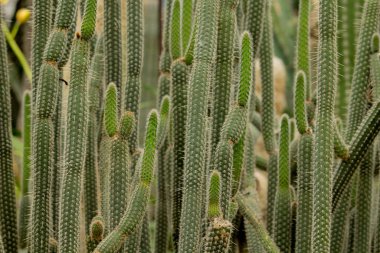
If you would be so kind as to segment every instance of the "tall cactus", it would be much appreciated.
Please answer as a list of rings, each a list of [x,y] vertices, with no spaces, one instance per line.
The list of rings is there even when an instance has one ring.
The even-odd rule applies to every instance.
[[[181,218],[179,248],[179,252],[194,252],[199,244],[202,219],[202,206],[198,199],[203,193],[205,188],[203,179],[204,175],[206,154],[206,121],[208,102],[208,90],[211,79],[211,67],[215,60],[217,32],[217,16],[219,9],[219,0],[199,0],[196,14],[198,19],[198,30],[195,41],[193,65],[190,75],[189,82],[190,86],[188,92],[189,97],[186,133],[185,159],[184,178],[184,193]]]
[[[82,22],[81,29],[76,38],[71,56],[71,80],[68,101],[68,113],[64,151],[64,158],[60,209],[58,249],[59,252],[79,252],[79,247],[80,231],[79,224],[80,210],[81,182],[85,163],[86,151],[86,142],[88,130],[89,107],[87,94],[88,90],[87,85],[87,80],[88,68],[90,61],[90,40],[94,34],[95,28],[96,8],[97,0],[86,0],[85,11]],[[75,221],[73,225],[67,221]]]
[[[332,186],[332,178],[334,139],[334,116],[335,94],[337,79],[337,0],[321,0],[319,3],[319,29],[320,39],[318,49],[317,107],[316,113],[315,144],[314,148],[313,167],[314,172],[313,185],[313,220],[312,243],[312,251],[317,253],[320,252],[329,252],[331,240],[330,234],[332,206],[331,202]]]
[[[3,246],[5,252],[16,253],[18,244],[16,211],[16,205],[14,185],[15,184],[12,163],[12,153],[11,130],[10,84],[8,74],[8,67],[5,38],[3,32],[0,30],[0,65],[2,70],[0,76],[0,122],[0,151],[0,169],[1,173],[0,182],[0,189],[2,193],[0,196],[0,233],[2,236]],[[1,26],[3,21],[0,21]],[[2,12],[0,11],[0,17]]]

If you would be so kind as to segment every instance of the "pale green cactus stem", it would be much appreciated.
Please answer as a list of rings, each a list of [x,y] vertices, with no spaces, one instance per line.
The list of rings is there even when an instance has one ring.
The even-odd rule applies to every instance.
[[[181,34],[182,48],[184,52],[188,46],[189,45],[191,40],[192,24],[193,24],[192,19],[193,5],[193,1],[191,0],[186,0],[182,1],[181,21]]]
[[[40,70],[43,60],[43,56],[46,44],[50,33],[52,21],[52,0],[43,0],[41,1],[33,1],[33,18],[32,41],[32,78],[32,107],[34,108],[36,105],[37,91],[37,87],[39,80],[39,76]]]
[[[28,196],[29,192],[29,182],[31,159],[31,104],[32,102],[31,93],[28,91],[24,93],[23,102],[23,155],[22,178],[22,186],[21,184],[22,192],[22,197],[20,203],[20,207],[18,217],[18,225],[19,241],[19,245],[22,249],[27,247],[27,234],[29,218],[28,216],[30,212],[30,196]]]
[[[366,98],[369,86],[370,67],[369,69],[370,61],[372,39],[371,39],[374,33],[378,30],[380,13],[380,3],[376,0],[367,0],[365,3],[361,21],[360,30],[356,52],[355,63],[352,82],[352,89],[350,103],[346,137],[347,141],[350,141],[362,120],[367,108],[367,98]]]
[[[173,223],[173,239],[176,244],[179,239],[179,228],[181,212],[183,185],[185,146],[185,139],[187,112],[188,94],[187,96],[188,82],[188,66],[181,60],[173,61],[172,70],[171,68],[172,75],[171,90],[173,114],[173,127],[174,145],[173,149],[174,155],[173,182],[173,188],[175,189],[173,192],[173,215],[172,219]]]
[[[84,169],[85,161],[87,132],[89,113],[89,107],[87,94],[88,90],[87,85],[87,80],[88,68],[90,61],[90,45],[89,41],[93,36],[95,29],[96,7],[97,0],[86,0],[85,11],[81,27],[81,33],[77,35],[71,57],[71,79],[68,103],[68,113],[66,127],[66,134],[64,152],[64,157],[60,207],[59,233],[58,240],[58,252],[79,252],[80,229],[79,226],[81,186],[82,170]],[[74,221],[73,225],[69,221]]]
[[[230,94],[233,77],[233,70],[234,58],[233,58],[235,42],[236,18],[236,10],[237,0],[229,0],[227,1],[221,1],[221,4],[219,16],[217,48],[216,64],[214,72],[215,72],[212,85],[212,104],[211,108],[213,117],[212,118],[212,132],[211,143],[212,147],[211,154],[214,154],[217,145],[219,141],[220,133],[221,129],[229,111],[230,103]]]
[[[99,170],[98,155],[98,135],[101,128],[98,125],[98,120],[100,108],[100,104],[102,85],[102,79],[104,71],[103,56],[103,37],[98,38],[94,54],[89,72],[88,86],[89,92],[88,91],[89,99],[89,110],[90,116],[89,120],[87,145],[84,178],[84,195],[86,222],[86,232],[89,233],[90,224],[92,220],[100,210],[98,199]]]
[[[15,184],[12,163],[12,153],[11,130],[11,111],[10,90],[10,86],[8,74],[8,63],[7,58],[5,37],[2,31],[0,31],[0,65],[2,70],[0,76],[0,155],[0,169],[1,173],[0,180],[0,233],[2,237],[3,251],[8,253],[17,253],[18,242],[17,225],[16,202],[15,190],[14,186]],[[2,12],[0,8],[0,17]]]
[[[179,252],[195,252],[200,242],[200,235],[202,223],[202,202],[199,201],[199,197],[205,192],[204,178],[205,162],[207,155],[207,137],[206,132],[207,128],[206,119],[208,107],[208,93],[211,80],[211,70],[215,60],[218,16],[219,8],[219,1],[215,0],[199,0],[197,7],[198,30],[195,40],[194,55],[193,64],[189,79],[189,88],[188,92],[189,98],[186,131],[186,136],[184,178],[184,187],[180,229]]]
[[[377,100],[372,106],[370,110],[367,113],[349,144],[350,150],[350,155],[349,159],[341,161],[337,166],[334,176],[334,183],[333,188],[332,203],[333,209],[335,209],[343,194],[348,187],[358,166],[369,149],[370,145],[374,140],[376,136],[380,130],[380,100]]]
[[[161,43],[162,49],[160,57],[159,68],[161,72],[161,74],[168,73],[170,72],[171,64],[172,63],[170,53],[170,35],[171,25],[170,27],[171,13],[173,0],[168,0],[165,4],[164,19],[163,30],[162,39]]]
[[[296,77],[295,92],[295,106],[294,110],[295,114],[297,128],[300,134],[310,133],[311,132],[311,128],[309,126],[307,118],[307,111],[305,102],[307,97],[306,93],[307,95],[306,88],[308,85],[307,83],[309,82],[306,77],[305,72],[301,70],[297,73]]]
[[[75,17],[77,4],[74,0],[63,0],[58,3],[54,28],[47,41],[43,57],[43,62],[40,70],[37,89],[37,96],[35,100],[33,119],[32,157],[33,161],[32,166],[33,198],[31,210],[30,249],[31,253],[44,252],[48,252],[49,248],[50,222],[50,203],[51,175],[54,165],[54,155],[52,151],[54,148],[54,126],[53,122],[58,101],[59,90],[60,86],[59,81],[60,76],[59,69],[59,63],[62,56],[65,52],[67,41],[70,39],[67,34]]]
[[[122,62],[120,58],[122,54],[121,24],[121,5],[120,0],[109,0],[104,2],[104,9],[107,10],[107,15],[104,15],[104,39],[105,61],[106,70],[105,71],[105,83],[108,84],[114,82],[118,88],[119,94],[118,99],[118,103],[121,108],[122,104],[122,72]],[[119,109],[119,114],[121,111]]]
[[[258,53],[260,49],[262,37],[263,36],[263,27],[265,22],[262,21],[269,17],[267,16],[269,15],[265,15],[266,11],[266,5],[268,0],[260,0],[256,1],[252,0],[248,0],[250,1],[247,1],[247,7],[245,24],[245,28],[251,33],[252,39],[252,43],[254,48],[253,51],[253,56],[254,58],[258,57]]]
[[[253,227],[263,248],[269,253],[279,253],[280,251],[279,249],[260,220],[256,215],[254,211],[247,204],[244,197],[239,193],[236,196],[236,200],[239,206],[239,209],[243,215]]]
[[[309,23],[311,7],[310,0],[300,0],[299,3],[298,31],[297,34],[297,47],[296,66],[297,70],[303,71],[305,76],[305,88],[306,100],[309,100],[311,95],[311,89],[310,68],[309,64],[310,60],[309,58],[310,52],[310,42],[309,44],[310,30]]]
[[[139,116],[141,93],[141,78],[143,55],[144,36],[143,7],[143,0],[136,0],[134,1],[127,1],[127,28],[126,32],[127,38],[126,46],[127,54],[127,63],[126,84],[124,96],[124,110],[133,112],[135,115],[136,121],[139,122]],[[134,131],[129,138],[129,145],[131,154],[133,154],[138,147],[138,131]]]
[[[290,248],[291,238],[291,222],[292,218],[291,209],[290,176],[290,142],[289,119],[287,115],[284,115],[281,120],[281,128],[279,145],[278,176],[278,184],[275,202],[275,209],[274,211],[275,215],[273,227],[273,233],[274,239],[279,247],[283,252],[289,252]]]
[[[140,165],[138,165],[141,169],[141,173],[134,173],[136,174],[140,174],[136,187],[133,191],[127,208],[118,226],[110,233],[107,236],[97,247],[94,251],[94,253],[111,253],[117,251],[122,246],[126,239],[130,238],[140,227],[144,218],[150,194],[150,188],[153,176],[153,170],[155,166],[156,154],[156,140],[158,116],[156,111],[152,111],[149,116],[146,133],[144,151]]]
[[[178,59],[182,54],[182,49],[181,28],[181,10],[180,1],[178,0],[174,0],[173,3],[171,12],[170,33],[170,53],[172,60],[172,61]]]

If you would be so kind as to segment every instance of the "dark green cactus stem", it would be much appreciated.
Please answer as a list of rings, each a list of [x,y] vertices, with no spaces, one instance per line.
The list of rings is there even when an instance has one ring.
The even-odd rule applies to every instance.
[[[239,206],[239,210],[248,221],[253,227],[263,248],[269,253],[279,253],[280,251],[279,249],[270,236],[264,226],[256,215],[254,211],[248,206],[243,196],[239,193],[236,196],[236,200]]]
[[[348,159],[350,154],[349,149],[345,142],[344,141],[342,136],[339,130],[338,129],[337,125],[335,122],[334,131],[334,151],[337,157],[342,158],[340,159],[346,160]]]
[[[143,0],[137,0],[135,1],[127,1],[127,39],[126,47],[127,53],[127,61],[126,86],[124,96],[125,101],[124,110],[133,112],[135,115],[136,121],[139,122],[139,110],[141,91],[141,76],[143,56],[144,35],[143,10]],[[129,139],[130,152],[133,154],[138,146],[138,130],[132,133]]]
[[[234,197],[240,188],[241,177],[243,172],[244,160],[244,154],[245,148],[246,136],[244,132],[243,134],[238,142],[233,148],[233,154],[232,175],[232,179],[231,184],[232,182],[231,193],[231,197]]]
[[[252,0],[247,1],[246,21],[245,27],[250,33],[252,37],[253,51],[253,56],[254,58],[258,57],[258,53],[260,49],[263,32],[263,27],[266,21],[262,21],[269,17],[270,12],[265,16],[267,1],[269,0],[260,0],[256,1]]]
[[[216,170],[215,170],[211,172],[211,173],[209,181],[209,189],[208,200],[207,217],[210,219],[214,218],[219,217],[222,215],[221,204],[220,205],[221,199],[221,177],[220,173]]]
[[[275,202],[275,211],[274,209],[275,217],[273,227],[273,233],[274,239],[282,252],[290,252],[291,234],[291,222],[292,218],[291,209],[290,176],[290,142],[289,119],[287,115],[284,115],[281,120],[281,128],[279,145],[278,178],[278,184],[276,197]]]
[[[149,224],[150,222],[148,217],[148,213],[147,212],[144,218],[141,230],[140,246],[139,244],[140,249],[139,249],[141,253],[151,253],[151,242],[149,230]]]
[[[346,137],[347,141],[351,140],[361,121],[367,109],[367,94],[369,86],[370,66],[371,45],[372,43],[371,39],[374,33],[377,32],[379,24],[380,2],[376,0],[367,0],[365,3],[361,21],[359,39],[356,50],[355,65],[352,82],[352,89],[350,103]]]
[[[108,136],[106,133],[103,133],[101,139],[99,146],[99,172],[100,182],[101,204],[101,209],[100,213],[103,217],[105,221],[105,229],[107,233],[109,230],[109,204],[108,206],[109,200],[109,179],[111,147],[112,140]]]
[[[273,230],[275,211],[275,202],[276,194],[278,186],[277,187],[278,181],[278,155],[279,154],[275,153],[269,156],[268,167],[268,175],[271,175],[268,179],[268,188],[267,197],[268,201],[267,218],[267,229],[270,235],[273,235]]]
[[[215,0],[199,0],[197,7],[198,30],[195,41],[193,64],[189,79],[190,86],[188,92],[189,97],[187,121],[186,126],[186,136],[184,178],[184,193],[181,218],[179,248],[179,252],[195,252],[200,242],[200,236],[202,220],[202,203],[199,198],[205,191],[204,177],[205,163],[207,155],[207,137],[206,133],[207,127],[206,119],[208,108],[208,93],[211,80],[211,70],[215,60],[217,33],[217,24],[219,8],[219,1]]]
[[[170,1],[165,2],[165,8],[164,15],[165,15],[164,19],[162,39],[161,45],[162,49],[160,57],[159,68],[161,72],[161,74],[170,72],[171,64],[172,63],[170,53],[170,31],[171,27],[170,24],[171,16],[172,4],[173,0],[168,0]]]
[[[88,96],[89,94],[89,117],[88,134],[86,154],[86,158],[84,176],[84,197],[86,221],[86,232],[89,233],[90,223],[100,209],[98,204],[98,183],[99,179],[98,160],[98,135],[100,128],[98,125],[98,119],[100,108],[100,104],[102,85],[102,79],[104,71],[103,56],[103,38],[99,37],[89,71],[88,90],[89,88]]]
[[[226,117],[229,111],[231,86],[233,79],[233,66],[234,60],[233,55],[234,51],[236,26],[236,10],[237,0],[229,0],[221,2],[218,25],[218,31],[217,48],[215,72],[212,85],[212,107],[211,105],[212,113],[212,145],[212,149],[211,154],[214,154],[217,144],[218,144],[221,130]]]
[[[52,20],[52,0],[43,0],[41,1],[33,1],[33,18],[32,41],[32,97],[32,104],[33,110],[36,105],[37,91],[37,87],[39,80],[40,70],[43,60],[43,56],[46,44],[50,33]]]
[[[306,106],[305,101],[306,103],[306,88],[308,82],[304,71],[299,71],[297,74],[296,78],[295,93],[295,102],[294,109],[297,127],[298,130],[300,134],[310,133],[311,129],[308,124]]]
[[[182,54],[182,50],[181,31],[181,10],[180,1],[178,0],[174,0],[171,12],[170,33],[170,53],[172,60],[175,60],[179,58]]]
[[[3,251],[8,253],[17,253],[18,248],[17,222],[15,189],[14,187],[15,183],[13,171],[12,160],[11,124],[11,111],[10,88],[8,73],[8,63],[7,58],[5,37],[2,31],[0,31],[0,65],[2,70],[0,76],[0,169],[1,173],[0,180],[0,232],[2,239]],[[0,17],[2,12],[0,8]],[[4,21],[0,21],[0,24]]]
[[[181,21],[181,34],[182,48],[184,52],[190,43],[192,28],[192,19],[193,5],[193,1],[191,0],[186,0],[182,1]]]
[[[373,105],[361,123],[352,139],[349,144],[350,150],[350,155],[349,159],[340,162],[337,167],[335,171],[334,178],[333,193],[332,197],[333,209],[334,210],[340,200],[341,196],[348,187],[358,166],[369,149],[370,145],[374,140],[376,136],[380,130],[380,102],[378,99]]]
[[[106,93],[104,108],[104,118],[105,130],[108,136],[112,137],[116,134],[118,126],[118,91],[116,86],[114,83],[110,83],[107,88]]]
[[[358,180],[356,196],[356,206],[355,221],[354,244],[354,252],[360,253],[371,252],[371,215],[373,171],[373,145],[371,145],[361,164],[360,165],[358,175]]]
[[[229,249],[230,239],[232,231],[232,225],[230,221],[222,219],[221,217],[215,217],[210,223],[208,228],[207,229],[205,239],[204,252],[207,253],[223,253],[227,251]]]
[[[153,175],[153,169],[155,165],[156,155],[156,137],[158,116],[156,111],[152,111],[149,116],[146,133],[144,152],[142,156],[142,160],[140,165],[141,169],[141,173],[136,188],[134,189],[129,201],[128,206],[119,224],[97,247],[93,253],[110,253],[114,252],[120,248],[126,239],[130,238],[133,234],[137,232],[141,225],[146,211],[150,193],[150,187]]]
[[[261,68],[262,92],[262,101],[263,105],[262,112],[262,125],[264,142],[266,151],[270,154],[274,153],[276,146],[274,132],[274,101],[273,66],[273,45],[271,13],[271,6],[269,2],[265,4],[266,15],[263,20],[263,35],[262,42],[260,45],[260,62]],[[255,38],[253,35],[253,43],[255,46]],[[251,1],[254,2],[262,2],[260,1]],[[273,177],[270,174],[269,177]],[[267,196],[270,197],[275,197],[273,196]]]
[[[372,37],[372,41],[371,50],[372,52],[370,61],[371,67],[371,73],[372,81],[374,82],[373,87],[374,85],[373,91],[374,89],[374,97],[376,98],[380,98],[380,68],[379,49],[379,43],[380,38],[378,33],[377,33]]]
[[[87,248],[88,252],[92,252],[100,242],[101,241],[103,240],[105,232],[105,227],[104,220],[102,216],[96,215],[92,220],[89,227],[89,236],[87,244]]]
[[[169,96],[165,96],[162,100],[160,108],[160,122],[158,127],[157,140],[157,147],[160,148],[164,143],[168,133],[169,129],[171,113],[171,109],[170,100]]]
[[[311,7],[310,0],[300,0],[299,3],[298,31],[297,34],[297,49],[296,66],[297,70],[303,71],[305,76],[304,80],[305,92],[305,96],[308,101],[310,98],[311,93],[311,89],[310,68],[309,64],[310,60],[309,58],[310,52],[309,40],[310,34],[310,30],[309,23],[310,13]],[[298,80],[298,73],[297,78]]]
[[[44,51],[43,60],[38,79],[36,103],[34,109],[33,126],[32,150],[33,164],[32,168],[33,182],[33,198],[31,211],[30,250],[32,253],[43,252],[48,252],[49,248],[50,222],[50,196],[51,172],[54,166],[54,155],[52,151],[54,148],[54,124],[53,126],[54,113],[57,107],[60,84],[59,83],[60,74],[58,69],[60,60],[66,49],[66,44],[69,39],[68,32],[76,15],[77,2],[74,0],[63,0],[58,3],[54,28],[50,35]],[[47,9],[41,11],[45,12],[50,10],[50,4]]]
[[[296,252],[299,253],[307,252],[311,252],[311,248],[312,220],[312,194],[313,190],[312,169],[312,165],[313,145],[314,139],[312,134],[305,134],[301,136],[299,144],[297,173],[298,177],[298,182],[297,186],[298,198],[297,221],[296,234]]]
[[[314,148],[313,167],[314,172],[313,179],[313,220],[312,243],[312,252],[318,253],[321,252],[328,252],[330,248],[330,236],[332,207],[331,203],[332,183],[332,179],[334,140],[334,117],[335,95],[337,80],[337,0],[321,0],[319,3],[319,33],[320,37],[318,49],[318,64],[317,97],[318,100],[316,113],[315,144]]]
[[[27,247],[27,238],[30,207],[29,185],[29,181],[31,160],[31,104],[32,102],[31,93],[28,91],[24,93],[23,104],[23,155],[22,178],[22,186],[21,184],[22,192],[22,197],[20,203],[18,218],[18,227],[19,241],[19,245],[22,249]]]
[[[105,83],[108,84],[112,82],[116,84],[119,92],[118,97],[118,103],[121,108],[122,104],[122,88],[122,62],[120,58],[122,54],[121,24],[121,7],[120,0],[110,0],[104,2],[104,9],[107,10],[107,15],[104,15],[104,38],[105,60],[105,64],[106,68],[105,73]]]

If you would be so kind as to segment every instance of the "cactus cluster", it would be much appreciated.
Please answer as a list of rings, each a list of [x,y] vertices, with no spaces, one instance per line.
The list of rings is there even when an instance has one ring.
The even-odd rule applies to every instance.
[[[291,75],[294,99],[287,99],[287,110],[275,106],[276,73],[274,55],[278,44],[288,40],[277,36],[279,17],[271,16],[279,1],[283,7],[285,0],[165,0],[156,106],[148,115],[145,128],[141,126],[143,57],[144,53],[144,0],[126,0],[124,12],[122,0],[106,0],[103,5],[98,0],[34,0],[33,6],[32,65],[31,92],[27,91],[24,96],[22,140],[24,145],[21,179],[15,178],[12,153],[11,114],[11,98],[5,35],[0,30],[0,253],[41,252],[77,253],[172,252],[186,253],[267,252],[325,253],[330,252],[380,253],[380,70],[379,45],[380,0],[318,0],[318,46],[316,61],[312,59],[312,22],[313,8],[310,0],[299,0],[295,61]],[[352,18],[360,19],[360,28],[354,26]],[[143,142],[139,137],[140,129],[145,129]],[[70,70],[69,76],[63,71],[66,67]]]

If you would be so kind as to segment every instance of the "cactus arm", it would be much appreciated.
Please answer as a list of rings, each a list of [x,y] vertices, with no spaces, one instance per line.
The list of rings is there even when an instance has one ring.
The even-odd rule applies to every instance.
[[[122,63],[119,58],[122,53],[121,43],[121,15],[120,0],[110,0],[104,2],[104,8],[108,14],[104,16],[104,42],[106,70],[105,71],[105,83],[108,84],[112,82],[115,83],[119,92],[118,97],[118,103],[120,108],[121,104],[122,90]]]
[[[295,93],[295,107],[294,109],[297,127],[298,130],[300,134],[303,134],[311,131],[308,124],[307,117],[306,107],[305,103],[306,99],[306,87],[308,82],[304,71],[299,71],[297,74],[296,78]]]
[[[169,130],[170,114],[171,109],[170,100],[169,96],[164,96],[162,100],[160,110],[160,122],[158,127],[157,140],[157,148],[161,148],[167,136]]]
[[[246,28],[250,33],[252,37],[252,43],[254,48],[253,52],[253,56],[255,59],[258,55],[258,54],[261,44],[262,37],[264,32],[263,31],[264,22],[263,21],[266,17],[265,18],[266,5],[268,0],[257,0],[259,1],[252,0],[248,0],[247,5],[246,23],[245,26]],[[269,10],[268,15],[270,12]]]
[[[158,116],[156,111],[152,111],[149,116],[146,133],[144,151],[140,165],[141,171],[137,184],[131,195],[128,206],[124,213],[124,214],[119,223],[112,232],[108,234],[106,238],[98,245],[94,252],[95,253],[110,253],[114,252],[120,248],[126,239],[130,238],[139,229],[144,218],[150,193],[150,189],[156,157],[156,137]]]
[[[236,196],[236,200],[239,206],[239,209],[243,215],[253,227],[254,228],[261,243],[266,252],[271,253],[279,253],[280,251],[279,249],[267,231],[264,226],[254,212],[247,204],[244,198],[239,192]]]
[[[371,38],[378,28],[379,23],[380,3],[376,0],[370,0],[365,2],[365,4],[362,16],[360,30],[356,52],[355,63],[352,82],[352,89],[349,110],[349,115],[347,127],[346,139],[350,141],[362,120],[366,110],[367,101],[366,96],[369,85],[368,79],[370,74],[370,67],[369,69],[371,50],[371,45],[372,41]]]
[[[207,229],[205,239],[204,252],[207,253],[222,253],[226,252],[229,248],[230,240],[232,229],[232,225],[230,221],[217,217],[211,221],[208,228]]]
[[[181,37],[181,19],[180,14],[181,16],[181,10],[180,1],[178,0],[174,0],[171,12],[170,34],[170,54],[172,58],[172,60],[176,60],[177,59],[182,55],[182,51],[181,44],[182,44]]]
[[[114,83],[110,83],[107,89],[106,94],[104,112],[104,118],[105,130],[108,136],[112,137],[116,134],[118,126],[118,91],[116,86]]]
[[[273,228],[274,234],[274,238],[281,251],[286,252],[290,251],[291,231],[291,204],[290,181],[290,142],[289,119],[287,115],[284,115],[281,120],[281,128],[279,145],[278,178],[278,184],[275,203],[275,211],[274,209],[275,216]]]
[[[192,24],[193,0],[185,0],[183,1],[182,2],[181,21],[181,34],[182,48],[183,52],[185,51],[191,40]]]
[[[237,0],[232,0],[230,1],[221,1],[221,7],[220,7],[217,44],[217,51],[215,71],[212,86],[212,107],[211,105],[212,113],[212,135],[211,139],[212,143],[212,149],[211,154],[214,154],[217,145],[219,141],[220,133],[224,122],[229,110],[230,100],[230,92],[233,79],[233,57],[235,41],[236,19],[236,8]]]
[[[96,215],[98,216],[93,217],[93,218],[89,226],[89,236],[87,244],[87,250],[90,252],[92,252],[103,238],[104,238],[105,228],[104,220],[102,216]]]
[[[311,92],[311,88],[310,84],[311,82],[310,75],[309,56],[310,52],[309,39],[310,35],[309,20],[310,15],[311,5],[309,0],[300,0],[299,3],[298,32],[297,30],[297,47],[296,66],[297,70],[303,71],[305,76],[304,81],[305,79],[305,96],[308,101],[310,98]]]
[[[349,144],[350,150],[350,158],[339,163],[335,171],[333,183],[332,205],[334,211],[343,193],[347,188],[358,166],[368,150],[371,144],[380,130],[380,101],[376,101],[373,105],[363,120],[351,141]]]
[[[336,155],[340,158],[344,160],[346,160],[349,158],[350,152],[348,147],[344,141],[342,136],[338,129],[337,124],[335,124],[334,129],[334,151]]]
[[[312,134],[302,134],[299,144],[298,159],[298,203],[297,216],[296,239],[296,253],[311,252],[311,248],[312,218],[312,175],[312,158],[313,146],[314,138]]]

